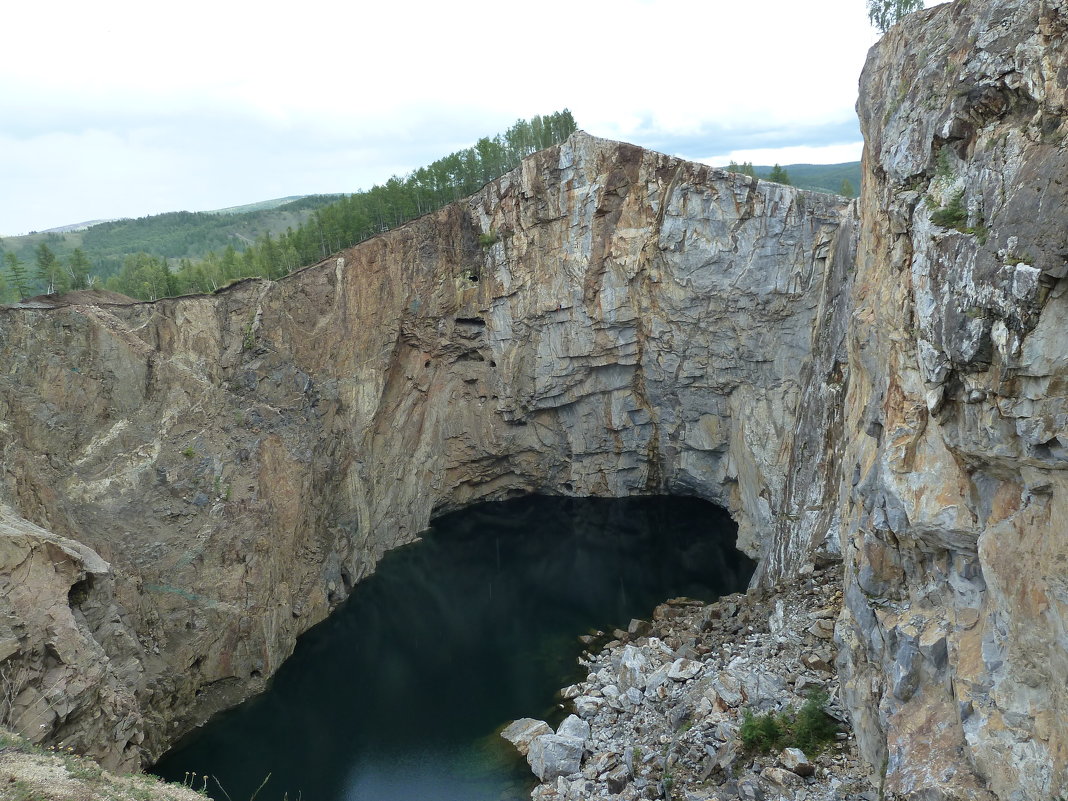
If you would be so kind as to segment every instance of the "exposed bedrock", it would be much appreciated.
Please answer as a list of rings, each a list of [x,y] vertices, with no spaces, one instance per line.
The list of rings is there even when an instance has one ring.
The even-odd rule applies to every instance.
[[[0,310],[0,442],[3,464],[0,498],[19,515],[0,521],[13,554],[3,580],[17,586],[28,554],[61,553],[64,569],[40,586],[56,614],[31,619],[17,608],[0,622],[6,669],[20,676],[9,724],[39,740],[64,741],[118,768],[151,758],[210,713],[257,690],[291,651],[296,635],[325,616],[389,549],[413,540],[435,514],[473,502],[535,491],[584,495],[694,494],[729,507],[740,524],[740,546],[761,559],[761,576],[768,582],[800,565],[813,547],[838,551],[835,506],[846,315],[841,314],[856,242],[852,208],[839,199],[761,182],[578,133],[563,145],[536,155],[476,195],[278,282],[247,281],[218,294],[145,304]]]
[[[0,517],[0,667],[5,682],[0,709],[12,726],[39,740],[71,742],[113,766],[136,765],[219,708],[255,692],[291,651],[296,636],[328,613],[389,549],[413,540],[435,514],[477,501],[536,491],[590,495],[691,493],[725,505],[739,523],[739,545],[760,560],[757,581],[769,586],[823,553],[845,559],[844,609],[837,628],[842,686],[863,754],[884,773],[884,790],[915,799],[1049,799],[1068,795],[1068,173],[1068,0],[971,0],[915,13],[873,49],[863,76],[859,109],[866,143],[862,197],[853,205],[578,134],[471,197],[278,282],[246,281],[216,295],[148,304],[0,310],[0,500],[12,510]]]
[[[1068,435],[1068,294],[1068,157],[1065,106],[1068,81],[1068,4],[1062,0],[994,0],[938,6],[893,29],[871,53],[862,80],[859,110],[866,141],[860,239],[849,335],[849,378],[844,429],[842,530],[846,563],[846,610],[839,626],[843,672],[860,744],[873,764],[886,767],[886,790],[928,798],[1052,799],[1068,794]]]

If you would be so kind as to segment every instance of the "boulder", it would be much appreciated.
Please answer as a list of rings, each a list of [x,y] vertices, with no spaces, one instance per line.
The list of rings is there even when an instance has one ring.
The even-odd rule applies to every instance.
[[[722,672],[713,683],[713,687],[720,701],[727,707],[735,708],[741,705],[746,699],[742,684],[735,676],[727,672]]]
[[[532,770],[540,781],[544,782],[572,775],[580,771],[583,751],[583,741],[577,738],[552,734],[543,734],[533,739],[526,756]]]
[[[812,776],[815,771],[815,767],[809,760],[803,751],[797,748],[788,748],[783,750],[780,756],[780,763],[782,767],[800,776],[805,777]]]
[[[588,779],[595,779],[603,776],[613,768],[619,764],[620,758],[619,754],[611,752],[599,752],[588,759],[582,769],[582,775]]]
[[[515,720],[501,731],[501,737],[507,740],[518,750],[521,755],[526,756],[533,739],[539,736],[552,733],[552,729],[544,721],[527,718]]]
[[[600,710],[604,703],[604,699],[585,695],[574,698],[574,705],[576,714],[585,719],[592,717]]]
[[[589,739],[591,732],[591,728],[589,724],[575,715],[569,715],[560,725],[556,732],[557,735],[578,739],[584,743]]]
[[[649,666],[648,660],[642,650],[632,645],[627,645],[623,649],[620,660],[620,665],[618,677],[618,686],[622,692],[632,687],[644,689],[646,682],[646,676]]]
[[[698,661],[680,658],[673,662],[667,674],[668,678],[677,681],[684,681],[694,678],[702,672],[703,664]]]
[[[832,640],[834,633],[834,621],[826,619],[818,619],[810,626],[808,630],[811,634],[819,639],[826,640]]]
[[[833,672],[830,662],[825,656],[814,652],[805,653],[801,658],[801,663],[810,670],[829,673]]]
[[[777,788],[786,790],[800,786],[803,782],[802,778],[791,771],[782,768],[774,767],[767,767],[760,773],[761,777]]]
[[[624,789],[630,781],[631,775],[629,768],[625,765],[621,764],[609,771],[605,777],[606,784],[610,792],[614,794],[622,793]]]
[[[632,619],[628,626],[627,631],[631,639],[637,639],[641,637],[646,636],[651,632],[651,624],[647,621],[639,619]]]

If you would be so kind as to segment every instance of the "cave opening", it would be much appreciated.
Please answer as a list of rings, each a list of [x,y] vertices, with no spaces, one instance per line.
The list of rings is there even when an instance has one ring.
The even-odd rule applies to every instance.
[[[293,655],[273,677],[265,693],[219,716],[163,757],[153,772],[179,782],[187,773],[214,776],[207,789],[214,799],[249,798],[270,774],[257,799],[303,798],[321,801],[494,801],[528,798],[532,777],[525,763],[497,733],[514,718],[535,717],[556,724],[566,714],[556,691],[586,676],[577,660],[584,646],[579,637],[626,627],[632,618],[648,618],[656,605],[671,597],[688,596],[707,601],[746,588],[755,564],[735,549],[736,526],[725,511],[700,499],[684,497],[640,497],[617,499],[527,496],[507,501],[475,505],[437,519],[419,542],[390,552],[331,617],[302,636]]]

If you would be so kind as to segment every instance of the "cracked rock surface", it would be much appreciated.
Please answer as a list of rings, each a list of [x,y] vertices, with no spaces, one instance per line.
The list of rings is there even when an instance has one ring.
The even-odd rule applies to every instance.
[[[846,561],[845,610],[838,628],[844,691],[862,751],[873,765],[885,765],[887,790],[942,799],[1050,799],[1068,794],[1068,537],[1064,524],[1068,490],[1066,361],[1068,238],[1065,216],[1068,205],[1068,4],[1061,0],[948,3],[912,16],[872,50],[862,80],[859,110],[865,142],[861,237],[853,292],[842,466],[842,531]]]

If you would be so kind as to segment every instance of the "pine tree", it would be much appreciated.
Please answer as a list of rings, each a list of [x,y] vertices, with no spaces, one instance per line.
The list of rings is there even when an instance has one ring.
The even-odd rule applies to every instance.
[[[85,289],[89,286],[91,265],[87,256],[81,248],[75,248],[70,257],[67,268],[70,289],[75,290]]]
[[[791,185],[790,179],[786,170],[778,164],[775,164],[765,180],[785,185]]]
[[[232,244],[227,245],[220,259],[219,268],[223,280],[227,281],[242,277],[237,253]]]
[[[4,253],[4,263],[7,269],[9,279],[13,287],[19,296],[19,300],[25,300],[30,295],[30,285],[25,266],[12,251]]]
[[[746,175],[752,177],[757,177],[752,162],[745,162],[740,164],[736,162],[732,161],[725,167],[726,171]]]
[[[144,252],[126,256],[122,270],[107,281],[107,288],[143,300],[156,300],[162,297],[177,294],[177,278],[170,272],[165,258],[156,258]]]
[[[255,242],[241,235],[243,253],[234,248],[235,234],[213,224],[204,232],[203,220],[216,221],[218,216],[181,212],[150,218],[159,230],[146,237],[126,220],[94,226],[84,234],[83,245],[101,274],[111,273],[107,287],[144,300],[189,291],[208,291],[237,278],[256,276],[279,277],[467,195],[519,165],[520,159],[540,148],[560,144],[578,128],[568,109],[549,115],[518,121],[504,134],[478,140],[475,145],[445,156],[404,176],[394,176],[381,185],[343,197],[331,203],[298,207],[312,212],[303,223],[278,235],[259,235]],[[181,261],[173,272],[168,265],[205,247],[207,238],[214,249],[199,261]],[[62,273],[76,289],[79,283],[72,257]],[[182,233],[188,223],[197,223],[199,233],[191,235]],[[144,253],[131,254],[132,247],[151,249],[158,261]],[[112,244],[116,236],[124,243],[119,249]]]
[[[885,32],[894,24],[899,21],[907,14],[923,8],[925,0],[867,0],[868,6],[868,14],[871,21],[880,31]]]
[[[257,259],[257,273],[269,279],[275,279],[284,274],[280,267],[281,260],[278,248],[269,231],[257,243],[256,251]]]
[[[855,188],[849,179],[843,179],[839,189],[839,194],[845,197],[854,198],[857,194]]]
[[[58,291],[64,291],[66,287],[65,275],[62,266],[53,252],[43,241],[37,247],[35,252],[36,270],[36,277],[44,288],[46,294],[52,294]]]

